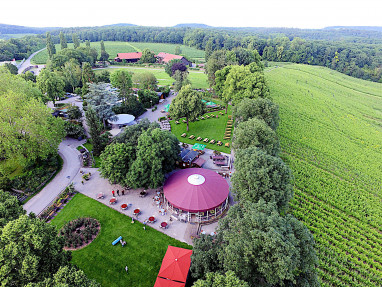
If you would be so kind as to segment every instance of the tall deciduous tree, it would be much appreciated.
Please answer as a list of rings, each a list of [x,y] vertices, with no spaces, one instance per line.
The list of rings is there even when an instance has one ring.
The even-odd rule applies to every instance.
[[[52,72],[45,68],[40,73],[37,78],[37,85],[43,93],[46,93],[50,100],[52,100],[54,105],[56,100],[64,94],[64,91],[65,83],[61,76],[56,72]]]
[[[142,133],[138,141],[138,146],[137,157],[130,170],[127,180],[129,181],[129,185],[135,188],[139,187],[154,188],[161,186],[164,180],[164,175],[173,170],[179,157],[180,148],[178,139],[171,132],[155,128],[157,129],[150,129]]]
[[[189,129],[189,122],[194,120],[205,112],[205,105],[202,101],[202,95],[196,91],[192,90],[191,85],[186,85],[188,86],[183,87],[178,94],[173,100],[170,106],[169,112],[171,116],[177,119],[182,118],[180,117],[185,117],[187,122],[187,132]]]
[[[253,118],[241,123],[236,127],[234,131],[233,146],[235,150],[247,148],[253,146],[261,149],[267,153],[274,156],[278,154],[280,149],[279,142],[276,132],[269,127],[264,121],[256,118]]]
[[[293,195],[292,177],[292,173],[290,169],[280,158],[269,155],[255,147],[249,147],[251,148],[241,149],[235,152],[235,172],[231,178],[232,188],[238,200],[242,202],[244,201],[257,202],[262,198],[267,202],[275,202],[279,212],[283,212],[288,208],[288,204]]]
[[[180,91],[182,88],[183,87],[190,84],[190,82],[188,78],[188,71],[185,71],[183,72],[177,69],[173,75],[174,81],[175,79],[174,90],[176,91]]]
[[[87,94],[89,90],[88,87],[88,83],[93,83],[95,80],[95,75],[91,67],[90,63],[86,62],[85,61],[82,65],[82,95],[86,95]]]
[[[9,192],[5,192],[1,190],[0,191],[0,229],[4,227],[8,222],[16,219],[20,216],[24,214],[25,214],[25,210],[24,210],[16,196],[11,195]]]
[[[174,51],[175,55],[179,55],[183,52],[182,51],[179,45],[178,44],[175,48],[175,53]]]
[[[37,218],[30,218],[25,215],[23,215],[17,219],[9,222],[2,230],[0,234],[0,282],[5,286],[23,286],[29,283],[42,281],[50,276],[58,270],[60,266],[65,265],[69,263],[70,255],[63,250],[64,244],[63,238],[58,237],[56,228],[43,222]]]
[[[11,63],[5,63],[4,66],[11,74],[16,75],[18,74],[18,70],[16,66]]]
[[[110,76],[110,81],[113,86],[119,89],[119,96],[125,101],[127,96],[129,93],[130,89],[132,86],[132,78],[131,74],[127,71],[122,69],[118,69],[120,70],[113,71]]]
[[[207,273],[206,275],[206,279],[204,280],[201,279],[195,282],[192,287],[249,287],[248,283],[238,278],[233,271],[228,271],[223,275],[219,273]]]
[[[156,61],[155,53],[151,51],[149,51],[151,50],[147,48],[142,51],[142,56],[140,60],[141,63],[155,63]]]
[[[174,59],[170,60],[167,64],[166,62],[165,69],[165,71],[171,78],[173,74],[172,69],[173,64],[177,63],[181,63],[181,60],[179,59]]]
[[[75,59],[71,59],[67,62],[66,62],[63,68],[63,74],[67,83],[72,87],[73,92],[76,87],[78,87],[81,81],[82,73],[81,69],[78,63]]]
[[[60,32],[59,36],[60,40],[61,50],[66,49],[67,47],[67,41],[65,36],[66,35],[62,33],[64,32]]]
[[[99,60],[103,62],[107,61],[109,58],[109,54],[106,52],[104,43],[102,40],[100,44],[101,46],[101,51]]]
[[[151,90],[156,88],[157,86],[157,80],[154,74],[150,72],[146,72],[142,73],[138,73],[133,75],[132,80],[134,83],[135,84],[140,86],[138,87],[145,89],[149,89]]]
[[[55,46],[52,40],[51,35],[49,32],[47,32],[46,37],[46,45],[49,57],[51,59],[54,54],[56,54],[56,51]]]
[[[94,155],[99,156],[101,153],[105,148],[109,140],[109,132],[103,133],[103,127],[101,122],[95,110],[90,106],[86,112],[86,122],[89,128],[89,133],[91,137],[93,146],[93,151]]]
[[[233,115],[235,119],[235,124],[249,120],[251,118],[257,118],[265,121],[273,130],[277,129],[279,122],[279,114],[278,105],[274,103],[269,99],[259,98],[253,99],[245,98],[239,103],[233,107]]]
[[[72,39],[74,47],[74,49],[79,48],[80,46],[80,42],[78,38],[78,35],[74,33],[72,35]]]

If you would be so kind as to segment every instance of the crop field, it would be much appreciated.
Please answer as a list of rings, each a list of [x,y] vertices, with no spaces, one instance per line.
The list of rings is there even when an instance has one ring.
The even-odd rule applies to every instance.
[[[158,85],[172,85],[174,79],[169,76],[163,69],[159,68],[142,67],[120,66],[116,66],[116,68],[109,68],[107,69],[110,73],[117,69],[126,69],[133,73],[139,73],[150,72],[154,74],[158,81]],[[207,80],[207,75],[202,72],[198,71],[190,70],[188,78],[191,83],[193,88],[197,88],[206,89],[209,87]],[[104,69],[97,69],[94,73],[99,73]]]
[[[127,42],[109,41],[105,41],[105,49],[112,59],[116,57],[118,53],[124,53],[140,51],[146,48],[148,48],[156,53],[162,52],[173,53],[175,52],[175,48],[177,45],[173,44],[153,43]],[[204,58],[204,51],[182,45],[180,45],[182,53],[188,57],[197,59],[200,58]],[[46,49],[36,55],[32,60],[32,64],[46,64],[48,57],[48,53]],[[100,56],[100,42],[91,42],[91,47],[94,47]],[[57,52],[61,50],[60,43],[55,45]],[[73,43],[68,43],[68,48],[73,48]],[[81,47],[85,47],[85,43],[81,43]]]
[[[279,104],[281,121],[278,131],[283,152],[282,157],[292,169],[295,177],[295,196],[291,203],[291,210],[294,215],[305,223],[315,237],[319,260],[319,275],[323,286],[381,286],[382,278],[382,99],[382,84],[374,83],[353,78],[322,67],[291,64],[277,68],[273,67],[266,69],[265,73],[273,100]]]

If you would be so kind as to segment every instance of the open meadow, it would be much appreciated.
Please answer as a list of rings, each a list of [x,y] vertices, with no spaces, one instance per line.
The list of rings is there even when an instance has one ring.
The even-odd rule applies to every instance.
[[[381,182],[382,174],[382,84],[356,79],[322,67],[293,64],[277,68],[273,67],[266,69],[265,73],[272,97],[279,106],[281,120],[278,132],[282,149],[282,157],[292,169],[295,177],[295,196],[291,203],[291,212],[306,224],[315,237],[319,260],[319,275],[323,286],[381,286],[382,278],[382,188]]]
[[[128,42],[111,41],[105,41],[105,48],[110,57],[110,59],[114,59],[117,55],[117,53],[124,53],[141,51],[146,48],[148,48],[156,53],[163,52],[171,53],[175,53],[175,47],[178,46],[174,44],[154,43]],[[204,51],[194,48],[182,45],[180,45],[181,50],[183,54],[192,59],[204,59]],[[32,58],[32,64],[46,64],[48,57],[48,53],[46,49],[45,49]],[[96,49],[99,57],[100,53],[100,42],[90,42],[91,47]],[[61,50],[60,43],[55,45],[57,52]],[[73,48],[73,43],[68,43],[68,48]],[[85,43],[81,43],[81,47],[85,47]]]
[[[59,230],[67,222],[80,217],[89,217],[97,219],[101,226],[100,232],[94,241],[90,244],[82,249],[76,251],[72,251],[72,263],[76,265],[85,272],[88,277],[94,279],[103,286],[108,287],[131,286],[152,287],[155,281],[168,245],[184,248],[191,249],[191,246],[170,237],[156,230],[149,226],[146,226],[146,230],[143,229],[143,224],[137,221],[132,225],[131,218],[103,204],[78,193],[52,221],[51,224],[55,225]],[[120,243],[114,246],[111,243],[121,235],[126,242],[126,246],[122,247]],[[128,266],[128,274],[125,270],[126,265]]]

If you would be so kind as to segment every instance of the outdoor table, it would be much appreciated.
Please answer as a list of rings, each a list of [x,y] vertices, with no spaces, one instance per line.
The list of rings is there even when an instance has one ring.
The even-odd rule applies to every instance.
[[[216,155],[218,156],[212,156],[212,159],[217,160],[221,160],[225,159],[225,156],[221,155]]]
[[[159,196],[155,196],[154,198],[155,200],[159,200],[161,198]]]
[[[135,209],[134,212],[135,215],[138,215],[140,213],[140,209]]]
[[[150,218],[149,216],[149,222],[154,222],[155,221],[155,217],[151,216]]]
[[[211,231],[210,236],[213,236],[217,233],[213,232],[212,232]]]
[[[141,191],[143,192],[140,192],[140,197],[142,197],[146,196],[147,193],[145,191]]]
[[[115,204],[117,201],[118,200],[114,197],[110,199],[110,204]]]
[[[162,228],[167,228],[167,224],[168,226],[167,222],[162,222],[161,225]]]
[[[121,207],[121,209],[126,210],[128,207],[128,205],[126,204],[122,204]]]

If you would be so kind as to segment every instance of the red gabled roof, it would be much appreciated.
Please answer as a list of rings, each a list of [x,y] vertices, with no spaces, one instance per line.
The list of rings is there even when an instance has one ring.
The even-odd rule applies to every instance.
[[[162,263],[158,276],[164,278],[175,281],[182,282],[186,282],[189,270],[191,263],[191,258],[192,250],[170,246],[169,245],[164,257]]]
[[[185,283],[176,282],[171,280],[160,278],[162,277],[157,277],[157,279],[155,283],[154,287],[184,287],[185,285]]]
[[[133,52],[131,53],[118,53],[116,58],[118,58],[122,60],[124,59],[128,60],[127,59],[131,60],[132,59],[140,59],[142,56],[142,52]]]
[[[159,52],[161,53],[158,53],[157,57],[161,58],[163,62],[167,63],[172,60],[175,59],[182,59],[183,57],[183,56],[171,54],[163,52]]]

